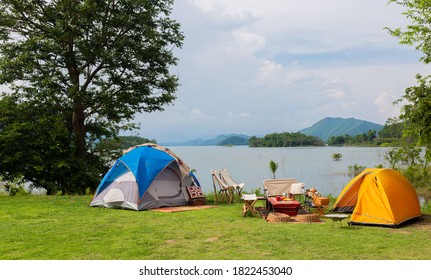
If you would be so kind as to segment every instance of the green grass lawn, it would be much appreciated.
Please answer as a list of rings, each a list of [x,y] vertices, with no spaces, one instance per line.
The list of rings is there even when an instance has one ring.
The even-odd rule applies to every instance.
[[[7,260],[183,260],[191,259],[202,260],[243,260],[247,259],[280,260],[357,260],[431,260],[431,216],[426,212],[422,221],[396,228],[349,226],[344,221],[344,227],[334,228],[332,221],[316,224],[288,223],[269,223],[261,218],[241,216],[241,203],[218,205],[214,208],[173,213],[163,213],[152,211],[140,211],[122,210],[88,207],[91,196],[0,196],[0,259]]]

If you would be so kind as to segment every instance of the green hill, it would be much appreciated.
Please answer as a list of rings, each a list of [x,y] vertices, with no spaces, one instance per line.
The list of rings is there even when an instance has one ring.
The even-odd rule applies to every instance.
[[[170,146],[212,146],[235,145],[248,145],[248,143],[250,136],[239,134],[231,134],[227,135],[220,135],[212,139],[197,139],[191,140],[184,142],[171,142],[161,143],[161,145]]]
[[[359,134],[366,133],[370,130],[374,130],[377,132],[383,128],[383,125],[378,124],[367,121],[350,118],[334,118],[328,117],[321,120],[310,127],[299,131],[304,134],[318,137],[323,139],[326,143],[331,136],[347,135],[354,136]]]
[[[224,146],[225,145],[232,145],[236,146],[247,145],[249,144],[249,136],[241,135],[234,135],[225,139],[218,143],[218,145]]]

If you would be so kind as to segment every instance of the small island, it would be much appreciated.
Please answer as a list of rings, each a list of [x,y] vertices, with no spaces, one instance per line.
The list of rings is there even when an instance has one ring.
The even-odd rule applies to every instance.
[[[306,135],[302,133],[298,132],[292,133],[286,132],[281,133],[276,133],[268,134],[261,138],[254,136],[249,139],[249,147],[290,147],[311,146],[325,146],[323,140],[315,136]]]

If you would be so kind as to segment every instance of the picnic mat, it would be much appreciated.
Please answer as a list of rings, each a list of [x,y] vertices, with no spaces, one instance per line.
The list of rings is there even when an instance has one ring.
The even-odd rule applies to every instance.
[[[185,211],[198,210],[212,208],[216,207],[217,206],[209,205],[198,205],[196,206],[186,206],[168,207],[164,207],[160,208],[150,209],[150,211],[163,212],[168,213]]]

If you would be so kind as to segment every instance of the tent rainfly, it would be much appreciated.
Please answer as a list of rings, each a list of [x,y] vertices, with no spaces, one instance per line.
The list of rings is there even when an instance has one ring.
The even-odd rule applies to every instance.
[[[339,196],[331,211],[345,213],[352,213],[350,220],[351,224],[376,225],[397,227],[399,225],[409,220],[416,218],[421,217],[421,211],[417,193],[411,183],[403,176],[398,172],[392,169],[367,168],[348,183]]]

